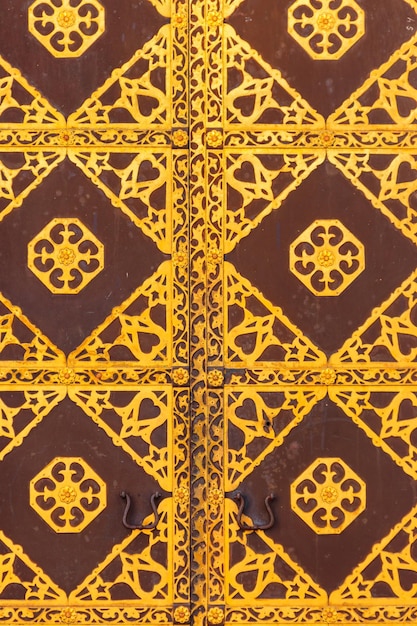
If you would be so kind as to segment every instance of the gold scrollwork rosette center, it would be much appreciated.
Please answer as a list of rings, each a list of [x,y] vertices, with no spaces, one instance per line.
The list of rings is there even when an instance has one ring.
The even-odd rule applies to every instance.
[[[80,0],[74,7],[71,0],[36,0],[29,6],[28,13],[29,32],[56,58],[73,58],[81,56],[103,33],[105,29],[105,13],[104,8],[98,0]]]
[[[63,609],[62,610],[59,615],[59,619],[61,623],[69,625],[77,623],[79,616],[76,610],[72,608],[68,607]]]
[[[366,484],[341,458],[317,458],[291,485],[291,506],[293,511],[311,528],[318,534],[338,534],[347,528],[366,508]]]
[[[55,218],[44,227],[32,240],[28,246],[28,267],[33,273],[52,293],[69,294],[77,294],[100,273],[104,267],[104,246],[86,226],[77,218]]]
[[[188,607],[184,606],[181,606],[174,609],[174,622],[180,624],[185,624],[189,622],[191,617],[191,613]]]
[[[365,32],[365,13],[355,0],[340,0],[336,3],[332,0],[295,0],[289,8],[288,13],[288,32],[293,38],[307,53],[311,57],[316,60],[336,60],[342,57],[355,43],[361,39]]]
[[[98,475],[81,457],[56,457],[30,481],[30,505],[50,527],[57,533],[79,533],[87,527],[105,508],[107,504],[107,490],[104,482]]]
[[[324,219],[314,221],[301,235],[294,240],[290,246],[290,270],[315,296],[338,296],[358,277],[365,268],[365,249],[363,245],[339,220]]]

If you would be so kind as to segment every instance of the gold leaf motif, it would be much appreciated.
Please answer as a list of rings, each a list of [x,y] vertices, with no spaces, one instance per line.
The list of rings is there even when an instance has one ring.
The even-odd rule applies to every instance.
[[[217,148],[221,146],[223,142],[223,137],[221,132],[217,130],[211,130],[207,132],[206,139],[207,145],[212,148]]]
[[[397,288],[385,303],[373,310],[367,321],[356,331],[330,359],[331,365],[354,363],[368,364],[380,362],[394,363],[399,367],[403,367],[417,360],[417,348],[415,344],[417,337],[417,327],[414,321],[414,310],[417,303],[417,270]]]
[[[209,491],[208,500],[209,503],[212,508],[216,508],[220,507],[223,503],[224,499],[224,493],[219,489],[215,488],[211,488]]]
[[[129,119],[126,124],[134,124],[136,128],[147,129],[151,126],[156,125],[168,128],[169,100],[167,93],[163,90],[157,77],[162,71],[165,75],[167,67],[167,58],[168,42],[170,38],[170,27],[168,25],[161,28],[155,36],[123,66],[113,72],[110,78],[75,112],[68,117],[68,125],[72,127],[79,127],[83,125],[108,125],[115,124],[121,109]],[[151,98],[156,104],[151,108],[142,105]]]
[[[394,52],[389,60],[371,73],[368,79],[329,117],[328,124],[333,130],[343,125],[348,125],[355,128],[361,127],[369,130],[378,125],[373,123],[373,113],[383,111],[388,124],[394,124],[400,129],[404,129],[417,122],[417,110],[413,107],[403,107],[402,103],[408,99],[412,101],[416,99],[417,93],[413,77],[417,67],[416,42],[414,38],[410,42],[406,42],[399,50]]]
[[[168,418],[172,410],[172,386],[154,386],[144,385],[130,392],[112,391],[105,387],[81,389],[74,386],[69,389],[69,397],[106,432],[116,446],[120,446],[146,472],[156,480],[162,489],[172,492],[172,471],[169,460],[172,435]],[[111,411],[119,420],[115,423],[109,422],[105,419]],[[138,447],[142,452],[138,453]]]
[[[72,58],[81,56],[105,31],[105,13],[104,8],[98,0],[80,0],[76,6],[69,0],[36,0],[29,6],[28,13],[29,32],[56,58]]]
[[[222,24],[223,20],[220,11],[213,10],[209,10],[207,14],[207,24],[209,28],[213,29],[218,27]]]
[[[363,244],[338,220],[315,220],[315,222],[290,244],[290,270],[315,296],[339,296],[358,277],[365,268],[365,250]]]
[[[172,244],[170,239],[171,229],[167,217],[166,208],[162,209],[155,199],[158,193],[164,193],[166,203],[170,201],[166,190],[171,167],[170,155],[167,150],[156,151],[148,149],[141,149],[140,154],[126,153],[126,162],[124,167],[120,167],[117,155],[108,151],[93,152],[71,151],[69,157],[106,195],[114,206],[126,214],[133,223],[155,242],[159,249],[166,253],[170,253]],[[117,194],[107,180],[110,175],[116,178],[119,187]],[[132,206],[132,202],[145,207],[144,213],[138,213]]]
[[[143,366],[168,364],[170,360],[170,340],[171,328],[166,326],[170,311],[169,306],[171,301],[169,289],[170,262],[163,262],[156,273],[147,280],[121,305],[113,310],[112,314],[70,355],[68,360],[71,366],[82,363],[101,363],[119,361],[113,355],[118,353],[118,348],[123,348],[128,351],[122,362],[138,362]],[[158,311],[157,322],[154,313]]]
[[[75,457],[56,457],[30,481],[30,503],[32,507],[49,526],[57,533],[79,533],[87,527],[99,514],[107,506],[106,485],[102,480],[83,459]]]
[[[177,368],[179,369],[174,369],[172,373],[172,379],[175,385],[185,385],[188,383],[189,379],[189,371],[184,368]]]
[[[188,607],[182,606],[181,607],[177,607],[174,611],[174,620],[176,623],[183,624],[188,623],[190,620],[191,615],[190,611]]]
[[[219,607],[213,607],[208,610],[207,616],[209,623],[217,625],[222,623],[224,620],[224,610]]]
[[[341,458],[317,458],[291,485],[291,508],[304,522],[318,534],[338,534],[347,528],[366,508],[366,485],[349,466]]]
[[[329,385],[333,385],[336,381],[337,377],[337,375],[334,369],[330,368],[325,368],[320,374],[320,380],[321,384]]]
[[[282,154],[274,155],[263,152],[241,152],[229,151],[227,155],[227,168],[225,176],[225,181],[234,192],[236,206],[226,211],[225,240],[225,252],[231,252],[238,243],[255,228],[274,210],[278,209],[289,194],[297,188],[323,161],[325,157],[325,151],[307,152],[301,151],[297,153],[289,150]],[[262,207],[256,207],[261,200]]]
[[[228,364],[244,363],[247,368],[256,365],[284,362],[289,363],[314,363],[318,365],[324,365],[327,360],[324,354],[287,319],[281,309],[270,304],[247,280],[240,276],[231,264],[225,263],[227,294],[226,326],[229,330],[225,338],[227,351],[226,356]],[[251,341],[241,342],[240,337],[251,336]],[[237,311],[239,311],[238,323],[234,321]]]
[[[376,598],[375,591],[383,585],[391,602],[399,603],[403,606],[414,602],[416,590],[415,584],[409,585],[406,581],[414,578],[417,573],[417,563],[412,547],[414,543],[417,530],[417,510],[414,506],[412,510],[402,521],[394,527],[382,541],[373,546],[372,550],[362,562],[330,596],[331,603],[335,605],[342,605],[353,600],[366,604]],[[397,610],[393,607],[394,615]]]
[[[336,60],[340,58],[358,41],[365,35],[365,13],[355,0],[341,0],[336,4],[331,0],[320,0],[316,2],[309,0],[295,0],[290,6],[288,13],[288,32],[294,39],[314,60]]]
[[[229,570],[226,591],[226,600],[229,605],[240,607],[243,602],[260,605],[275,586],[279,584],[281,591],[281,601],[297,606],[304,601],[308,601],[310,609],[315,606],[323,606],[327,599],[327,595],[298,564],[293,561],[280,544],[275,543],[263,530],[258,533],[258,543],[263,546],[261,551],[256,551],[252,548],[248,539],[251,533],[240,533],[236,520],[237,504],[226,498],[226,504],[229,509],[227,542],[229,542],[229,550],[234,549],[240,556]],[[285,575],[281,577],[282,568],[285,563]]]
[[[284,388],[278,391],[276,387],[258,384],[254,389],[249,386],[236,386],[232,390],[228,389],[225,404],[226,431],[233,431],[236,435],[233,441],[226,441],[225,448],[225,455],[227,462],[225,469],[226,477],[225,491],[231,491],[237,489],[239,485],[261,462],[265,458],[284,442],[285,438],[310,412],[315,404],[326,395],[326,389],[317,387],[313,390],[303,389],[302,385],[298,389]],[[249,452],[253,449],[257,450],[256,454]]]
[[[154,605],[158,606],[158,602],[167,604],[171,601],[172,593],[172,579],[170,575],[172,571],[172,551],[167,547],[172,545],[173,537],[172,533],[173,525],[170,500],[165,498],[158,504],[158,511],[160,515],[157,532],[143,531],[144,546],[139,552],[136,542],[137,532],[132,533],[123,541],[114,547],[112,551],[86,579],[70,594],[70,601],[77,605],[88,602],[101,603],[103,598],[107,601],[119,600],[118,591],[121,585],[126,585],[129,589],[129,597],[138,601],[145,606]],[[143,523],[148,524],[153,520],[153,513],[144,519]]]
[[[174,501],[181,506],[187,506],[189,503],[190,493],[188,488],[183,486],[177,488],[174,492]]]
[[[78,620],[78,614],[76,610],[72,608],[66,608],[61,611],[61,612],[59,616],[61,623],[66,624],[76,624]]]
[[[262,58],[250,45],[239,37],[231,26],[225,24],[224,31],[227,57],[226,66],[240,77],[237,86],[235,81],[227,87],[225,98],[228,125],[239,125],[239,129],[252,128],[257,124],[260,129],[267,113],[269,120],[272,113],[274,114],[274,123],[289,127],[302,128],[306,131],[310,128],[324,128],[324,119],[289,85],[280,72],[269,65]],[[277,86],[281,95],[277,98],[275,94]],[[241,105],[246,100],[247,106]]]
[[[223,385],[224,379],[224,375],[222,371],[217,369],[215,369],[208,372],[207,379],[209,386],[215,388],[220,387]]]
[[[183,147],[187,145],[188,143],[188,135],[186,131],[182,130],[177,130],[172,133],[172,140],[174,145],[178,147]]]
[[[66,595],[42,570],[30,560],[23,550],[21,546],[15,544],[0,531],[0,540],[3,544],[2,551],[4,552],[0,557],[0,594],[5,595],[9,590],[11,584],[14,591],[18,590],[22,597],[29,605],[33,606],[37,603],[51,603],[64,604],[66,601]],[[26,616],[27,619],[32,617],[30,610],[28,609]],[[3,617],[10,617],[5,610]]]
[[[54,294],[77,294],[98,275],[104,267],[104,246],[78,218],[54,218],[28,243],[28,267],[43,284]]]
[[[400,391],[387,385],[380,390],[368,383],[367,387],[352,389],[351,393],[335,388],[329,390],[329,394],[333,401],[361,428],[365,431],[369,438],[384,450],[406,473],[416,479],[417,475],[416,459],[417,455],[416,434],[417,396],[412,388],[404,388]],[[368,422],[367,417],[368,412],[374,415],[375,419],[371,427]]]

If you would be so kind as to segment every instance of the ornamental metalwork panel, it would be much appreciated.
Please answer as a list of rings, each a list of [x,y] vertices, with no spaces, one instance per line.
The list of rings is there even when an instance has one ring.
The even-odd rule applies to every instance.
[[[188,144],[189,140],[187,62],[188,5],[182,0],[147,0],[140,2],[101,0],[5,0],[0,21],[0,463],[1,478],[0,551],[0,624],[169,624],[190,613],[189,296]]]
[[[417,373],[416,96],[417,0],[3,0],[0,24],[0,491],[0,624],[190,624],[194,625],[416,623],[416,467]]]
[[[206,218],[206,229],[200,240],[206,259],[206,283],[197,286],[206,296],[206,394],[196,409],[196,424],[208,424],[208,443],[203,450],[196,446],[196,464],[207,485],[195,510],[208,517],[197,555],[201,567],[208,560],[207,582],[196,614],[214,624],[250,624],[413,623],[416,619],[415,491],[416,365],[416,278],[417,256],[415,221],[417,182],[415,162],[417,6],[414,0],[310,0],[206,0],[205,12],[193,7],[193,13],[204,20],[206,48],[202,73],[198,54],[191,49],[191,75],[205,76],[204,91],[193,84],[194,99],[207,103],[202,113],[197,102],[190,112],[203,144],[205,185],[191,187],[192,210]],[[191,163],[200,164],[192,151]]]

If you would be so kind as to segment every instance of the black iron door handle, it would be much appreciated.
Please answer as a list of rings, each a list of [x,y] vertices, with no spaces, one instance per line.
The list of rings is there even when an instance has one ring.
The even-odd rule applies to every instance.
[[[131,499],[130,495],[126,491],[122,491],[120,495],[123,499],[126,499],[126,504],[125,508],[122,522],[125,527],[131,530],[154,530],[157,526],[160,517],[157,509],[156,500],[161,498],[161,494],[157,492],[152,495],[150,501],[151,507],[154,514],[154,521],[146,525],[142,524],[132,524],[128,523],[127,519],[128,515],[131,505]]]
[[[269,519],[265,524],[255,525],[251,526],[247,524],[242,521],[242,517],[245,505],[245,500],[242,494],[239,491],[234,497],[235,501],[238,503],[239,507],[237,515],[237,522],[240,529],[244,531],[249,531],[266,530],[271,529],[275,522],[275,518],[273,512],[271,508],[270,503],[275,497],[274,493],[269,495],[264,500]]]

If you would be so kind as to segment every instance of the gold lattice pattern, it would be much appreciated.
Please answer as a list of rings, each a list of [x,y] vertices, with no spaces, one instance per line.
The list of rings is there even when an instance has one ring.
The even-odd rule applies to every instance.
[[[318,534],[335,534],[340,533],[352,523],[366,508],[366,485],[358,475],[340,458],[317,458],[291,485],[291,505],[296,514]]]
[[[365,33],[365,13],[355,0],[296,0],[290,7],[288,15],[288,30],[291,35],[313,59],[322,60],[336,60],[342,57]]]
[[[56,457],[30,481],[30,503],[32,507],[53,530],[58,533],[78,533],[85,529],[99,514],[106,506],[106,485],[102,480],[83,459],[74,457]]]
[[[318,296],[336,296],[343,292],[359,275],[365,269],[365,251],[362,243],[338,220],[317,220],[290,245],[290,268],[294,275],[313,293]]]
[[[99,274],[104,267],[104,246],[78,218],[54,218],[28,245],[28,265],[31,270],[52,293],[71,294],[78,293]]]
[[[105,15],[104,8],[98,0],[82,0],[76,4],[71,0],[36,0],[30,5],[28,13],[29,29],[33,36],[55,57],[62,58],[79,57],[102,35],[105,29]]]

